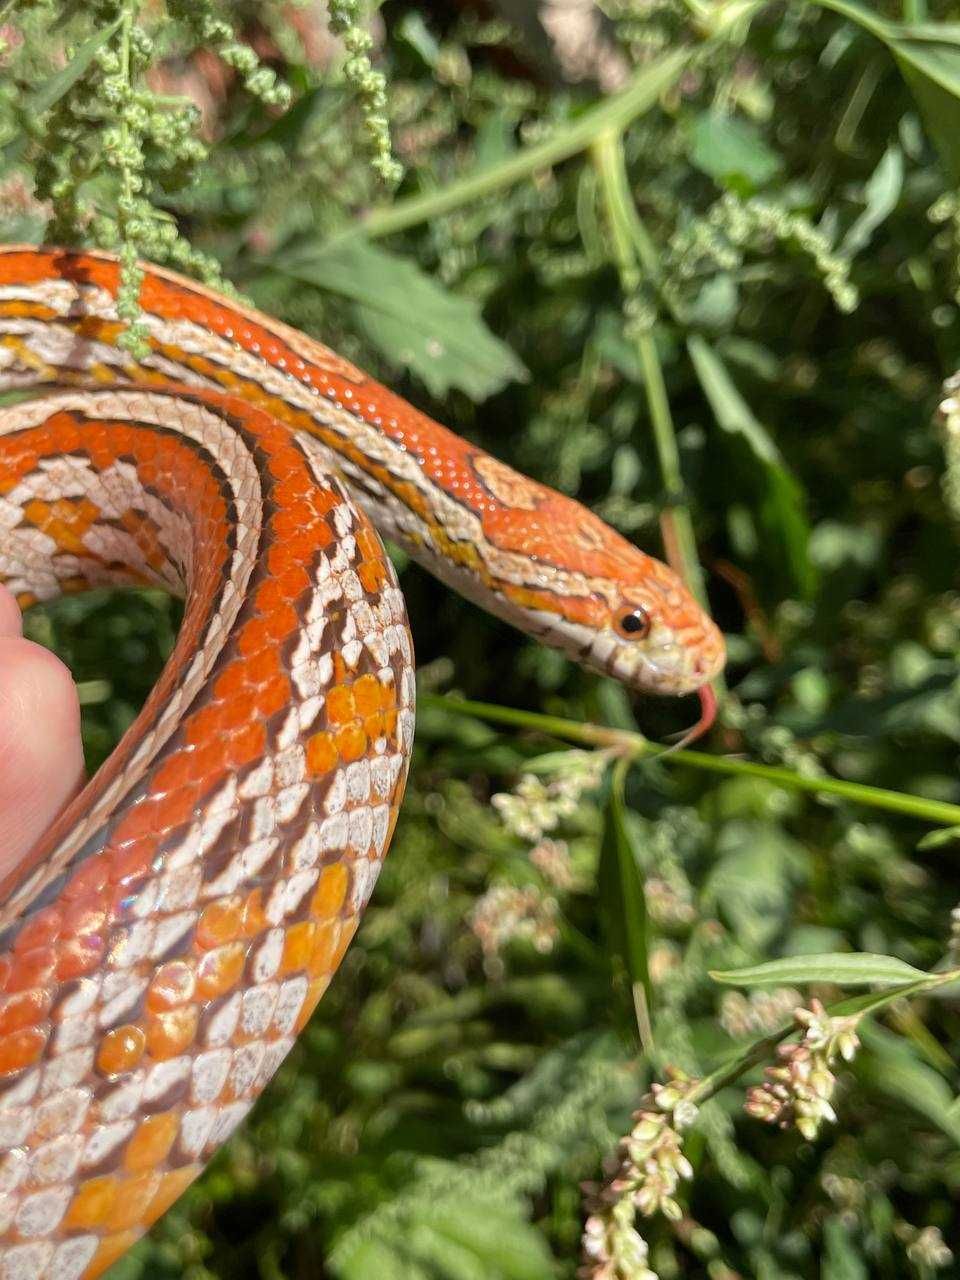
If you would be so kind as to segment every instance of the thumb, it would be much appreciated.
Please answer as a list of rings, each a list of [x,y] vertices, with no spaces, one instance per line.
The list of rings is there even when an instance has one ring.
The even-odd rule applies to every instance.
[[[84,780],[78,698],[69,671],[52,653],[22,637],[20,612],[10,592],[0,585],[0,877],[6,875],[33,846]]]

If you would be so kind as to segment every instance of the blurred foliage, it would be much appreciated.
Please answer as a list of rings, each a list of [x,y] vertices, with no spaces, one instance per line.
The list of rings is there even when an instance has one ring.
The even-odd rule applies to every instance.
[[[235,30],[294,91],[289,111],[266,107],[157,5],[142,11],[156,41],[149,91],[195,99],[209,151],[190,184],[154,184],[153,203],[256,304],[332,344],[434,416],[535,477],[577,496],[654,553],[665,487],[651,426],[637,335],[651,334],[675,426],[684,486],[714,611],[729,637],[728,697],[710,749],[960,803],[957,532],[940,483],[945,461],[932,418],[942,381],[959,363],[957,161],[960,9],[916,0],[884,6],[606,0],[593,63],[570,67],[552,4],[414,5],[388,0],[374,17],[375,61],[387,74],[395,153],[407,171],[393,207],[360,153],[365,111],[317,5],[225,5]],[[873,952],[928,970],[948,952],[951,909],[960,898],[956,839],[923,844],[923,824],[802,797],[757,778],[715,776],[652,761],[630,771],[625,811],[583,758],[432,705],[420,717],[414,766],[393,850],[360,933],[318,1014],[252,1117],[200,1182],[114,1274],[120,1278],[533,1280],[574,1275],[582,1226],[579,1180],[596,1176],[651,1078],[673,1063],[696,1075],[789,1019],[796,991],[734,993],[708,974],[811,953]],[[888,1006],[839,1075],[838,1120],[811,1142],[744,1116],[742,1084],[705,1105],[684,1146],[695,1175],[681,1189],[682,1218],[644,1224],[655,1272],[710,1280],[931,1275],[960,1255],[960,1018],[954,997],[939,991]],[[425,687],[660,736],[689,722],[690,708],[629,699],[476,611],[399,557]],[[2,6],[0,240],[42,240],[48,214],[32,187],[46,105],[60,92],[112,8],[111,4]],[[29,631],[68,659],[82,688],[89,765],[98,765],[135,713],[172,642],[177,606],[147,594],[66,600],[30,615]],[[669,51],[689,50],[686,67],[622,136],[628,184],[650,249],[624,296],[594,160],[579,153],[483,193],[484,176],[579,127],[592,105]],[[116,178],[93,167],[80,183],[78,208],[110,209]],[[433,214],[430,199],[479,174],[477,196]],[[646,907],[627,932],[603,924],[619,897]],[[645,990],[643,1047],[638,1040],[624,975]],[[95,108],[82,127],[107,127]]]

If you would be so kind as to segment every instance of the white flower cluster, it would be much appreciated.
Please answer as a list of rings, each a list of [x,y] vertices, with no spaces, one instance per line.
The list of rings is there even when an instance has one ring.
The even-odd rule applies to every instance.
[[[636,1211],[649,1218],[658,1211],[676,1222],[683,1214],[675,1196],[681,1179],[691,1179],[694,1170],[683,1153],[680,1131],[694,1122],[698,1110],[689,1097],[698,1082],[673,1069],[667,1085],[653,1084],[650,1104],[634,1113],[632,1130],[620,1140],[618,1151],[605,1168],[608,1180],[602,1184],[584,1184],[588,1214],[583,1235],[583,1264],[578,1273],[582,1280],[657,1280],[647,1264],[648,1246],[634,1225]]]
[[[510,940],[527,939],[540,953],[549,953],[555,945],[558,935],[556,899],[543,894],[536,886],[492,885],[477,901],[470,915],[470,927],[480,942],[488,975],[500,977],[504,968],[499,953]]]
[[[554,830],[561,820],[575,812],[584,793],[595,789],[599,785],[608,760],[608,753],[571,750],[564,753],[562,762],[553,776],[545,780],[532,773],[524,774],[512,792],[494,794],[492,801],[506,827],[519,838],[537,843],[546,832]]]
[[[837,1117],[831,1104],[837,1080],[830,1068],[837,1056],[851,1062],[859,1045],[856,1029],[859,1017],[830,1017],[819,1000],[813,1000],[809,1009],[800,1007],[793,1012],[795,1019],[804,1032],[800,1042],[780,1045],[778,1049],[779,1065],[766,1068],[764,1083],[748,1090],[745,1108],[748,1114],[782,1128],[794,1127],[809,1141],[816,1137],[823,1121],[835,1122]]]

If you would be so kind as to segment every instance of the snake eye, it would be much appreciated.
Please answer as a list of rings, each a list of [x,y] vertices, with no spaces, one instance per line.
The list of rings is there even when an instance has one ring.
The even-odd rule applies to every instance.
[[[614,622],[614,629],[624,638],[634,640],[644,639],[649,633],[651,626],[651,621],[647,612],[641,606],[635,606],[618,614]]]

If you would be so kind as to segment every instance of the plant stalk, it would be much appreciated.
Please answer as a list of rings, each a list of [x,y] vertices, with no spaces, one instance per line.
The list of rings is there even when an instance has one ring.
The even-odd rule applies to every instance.
[[[830,796],[873,808],[901,814],[937,825],[960,826],[960,805],[829,777],[809,777],[785,768],[690,750],[666,751],[638,733],[464,699],[425,693],[419,697],[420,705],[462,713],[477,719],[535,731],[592,748],[612,749],[634,760],[653,758],[723,775],[755,777],[785,788],[819,797]]]
[[[693,50],[679,49],[642,68],[627,87],[584,113],[541,142],[523,148],[503,162],[471,172],[440,190],[374,208],[360,220],[357,230],[370,238],[391,234],[451,212],[463,206],[496,193],[585,150],[603,133],[624,128],[633,120],[651,108],[675,81],[692,55]]]

